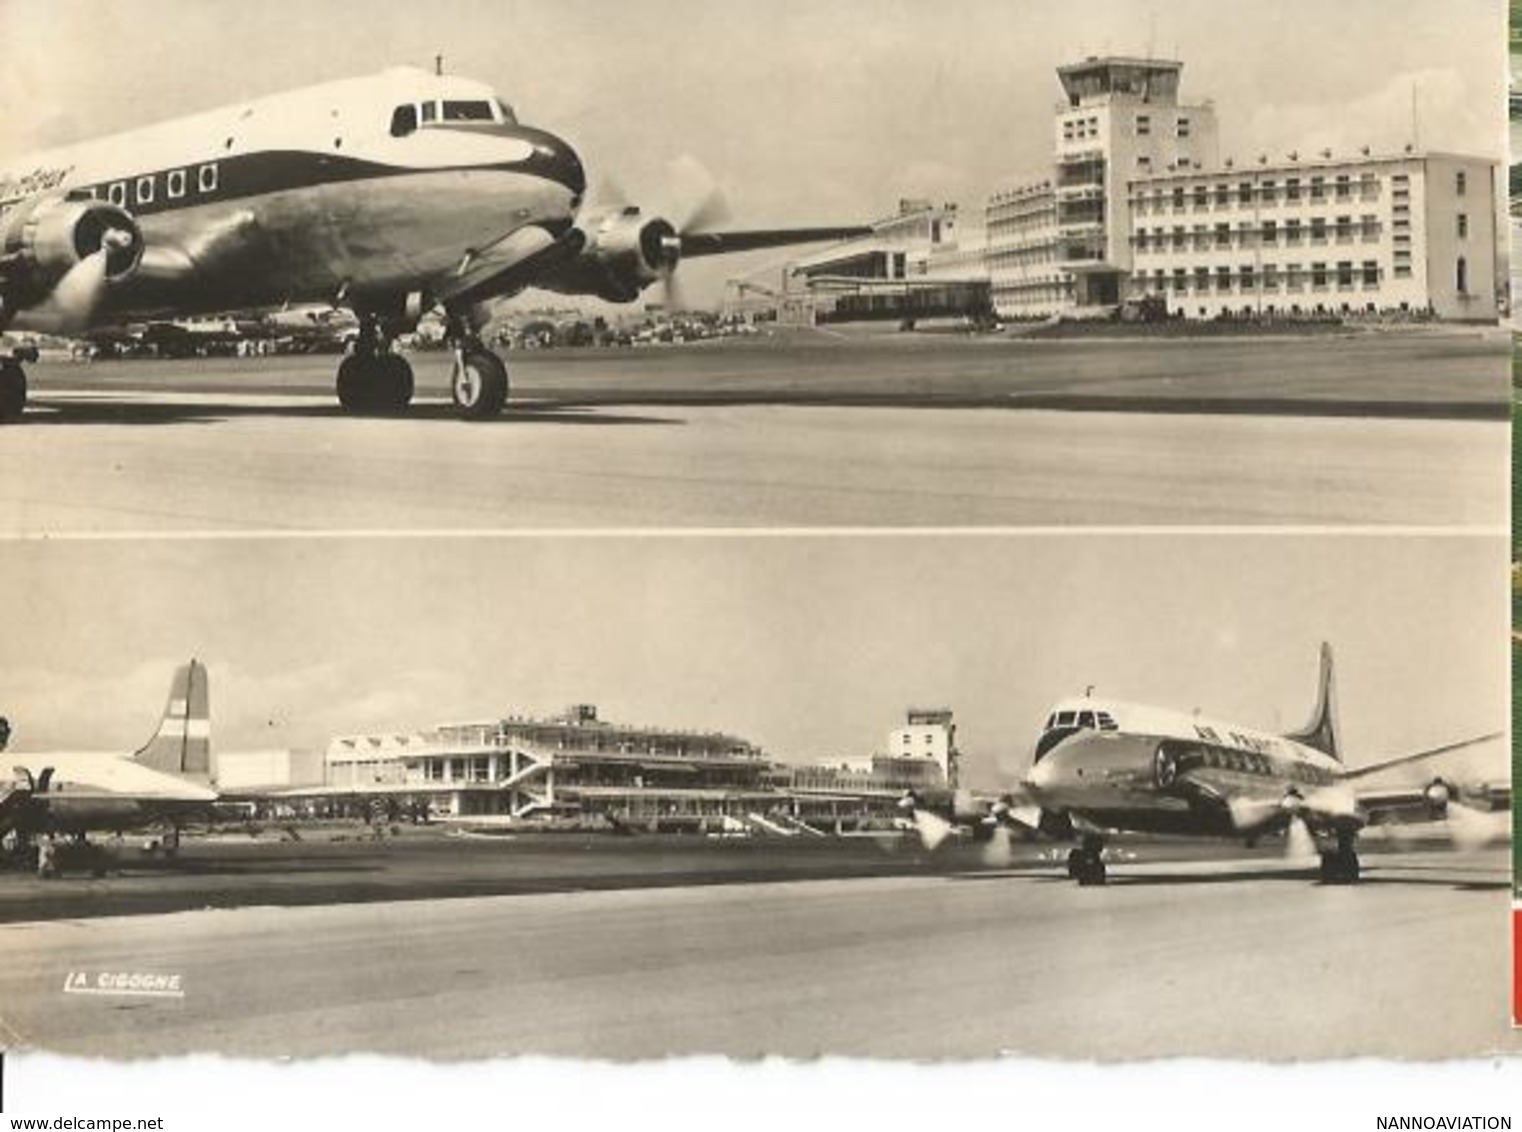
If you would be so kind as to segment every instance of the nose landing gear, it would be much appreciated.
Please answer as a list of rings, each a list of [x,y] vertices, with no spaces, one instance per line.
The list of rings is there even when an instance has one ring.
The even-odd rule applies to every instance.
[[[485,420],[497,416],[505,406],[508,394],[508,378],[506,366],[500,359],[477,340],[472,339],[457,346],[455,360],[451,375],[451,389],[453,401],[462,418],[468,420]]]
[[[1070,851],[1067,862],[1069,876],[1077,881],[1080,886],[1103,886],[1107,879],[1107,870],[1102,856],[1104,845],[1103,839],[1094,835],[1084,836],[1081,846]]]
[[[1360,865],[1353,836],[1346,834],[1339,834],[1336,849],[1320,853],[1320,883],[1327,885],[1349,885],[1358,883],[1360,876]]]
[[[8,422],[20,419],[23,414],[28,394],[26,377],[20,361],[13,359],[0,360],[0,422]]]
[[[447,315],[447,333],[456,355],[451,373],[451,391],[453,402],[463,420],[487,420],[499,415],[507,402],[509,387],[507,368],[500,358],[483,344],[471,321],[462,312],[450,311]]]

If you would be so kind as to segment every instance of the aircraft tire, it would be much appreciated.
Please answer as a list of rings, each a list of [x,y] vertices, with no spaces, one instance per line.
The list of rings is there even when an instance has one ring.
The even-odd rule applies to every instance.
[[[457,359],[451,374],[451,391],[454,403],[463,420],[489,420],[499,415],[506,403],[508,394],[508,377],[505,364],[492,352],[482,347],[467,347]]]
[[[1356,852],[1332,851],[1321,854],[1320,879],[1324,885],[1346,885],[1359,883],[1361,870]]]
[[[361,414],[369,411],[369,388],[371,375],[367,372],[370,359],[357,355],[345,356],[339,367],[336,384],[337,397],[344,411],[351,414]]]
[[[1073,848],[1067,856],[1067,869],[1070,879],[1079,879],[1083,871],[1084,854],[1080,848]]]
[[[23,414],[27,398],[27,383],[24,371],[19,363],[12,361],[0,362],[0,422],[7,422],[19,420]]]
[[[406,358],[396,354],[387,354],[380,357],[377,376],[380,380],[377,387],[381,412],[398,413],[405,411],[410,404],[415,391],[415,382],[413,370]]]
[[[1083,862],[1077,879],[1080,886],[1103,886],[1107,879],[1107,870],[1103,861],[1099,859],[1090,857]]]

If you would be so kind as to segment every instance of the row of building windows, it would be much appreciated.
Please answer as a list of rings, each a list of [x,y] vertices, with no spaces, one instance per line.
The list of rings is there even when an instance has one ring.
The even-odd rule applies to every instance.
[[[1281,241],[1289,246],[1308,240],[1312,243],[1325,243],[1329,240],[1346,243],[1358,238],[1366,242],[1376,240],[1381,232],[1381,225],[1376,214],[1363,214],[1356,222],[1352,216],[1313,217],[1304,222],[1298,218],[1287,219],[1282,225],[1274,220],[1263,220],[1257,223],[1243,222],[1234,227],[1227,223],[1217,223],[1213,228],[1198,224],[1188,231],[1178,224],[1169,229],[1138,226],[1132,240],[1138,251],[1193,248],[1266,245],[1273,246]],[[1467,218],[1461,218],[1459,233],[1467,236]]]
[[[1098,116],[1076,117],[1065,118],[1062,122],[1063,141],[1071,141],[1100,137],[1101,131]],[[1185,139],[1191,136],[1191,118],[1181,115],[1166,123],[1160,123],[1164,129],[1171,128],[1176,138]],[[1135,136],[1148,137],[1153,136],[1153,119],[1151,113],[1136,114],[1133,124]]]
[[[1017,264],[1051,262],[1056,260],[1057,242],[1051,239],[1044,239],[1029,242],[1018,246],[1008,246],[990,249],[983,259],[991,269],[997,269]]]
[[[1070,141],[1093,137],[1100,137],[1099,121],[1096,115],[1086,117],[1069,117],[1062,121],[1063,140]]]
[[[1160,269],[1135,272],[1134,281],[1144,287],[1150,283],[1155,290],[1192,291],[1269,290],[1299,290],[1308,285],[1313,289],[1339,288],[1343,289],[1379,287],[1383,273],[1377,260],[1366,260],[1358,264],[1348,260],[1335,263],[1241,265],[1235,268],[1225,265],[1214,267],[1174,268],[1170,273]],[[1395,275],[1402,276],[1398,265]]]
[[[1380,180],[1373,172],[1365,172],[1354,182],[1351,174],[1338,174],[1329,184],[1325,176],[1313,176],[1307,180],[1288,178],[1281,184],[1275,179],[1204,183],[1150,189],[1141,185],[1134,189],[1133,201],[1139,212],[1172,210],[1241,207],[1272,205],[1280,203],[1293,204],[1308,200],[1314,202],[1328,200],[1377,199],[1380,191]]]

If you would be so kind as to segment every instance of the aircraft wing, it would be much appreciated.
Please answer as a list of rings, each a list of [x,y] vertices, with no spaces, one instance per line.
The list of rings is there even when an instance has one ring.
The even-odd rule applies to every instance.
[[[1394,767],[1425,760],[1438,756],[1503,738],[1504,732],[1497,731],[1382,760],[1345,771],[1339,777],[1344,780],[1356,780]]]
[[[839,241],[873,235],[874,228],[866,226],[827,227],[698,233],[683,233],[680,237],[680,253],[683,258],[733,253],[801,244]]]
[[[455,303],[473,303],[515,293],[534,281],[535,277],[575,258],[585,245],[585,236],[574,227],[558,239],[539,226],[530,225],[519,229],[488,247],[467,254],[452,274],[435,285],[434,294],[439,301]]]

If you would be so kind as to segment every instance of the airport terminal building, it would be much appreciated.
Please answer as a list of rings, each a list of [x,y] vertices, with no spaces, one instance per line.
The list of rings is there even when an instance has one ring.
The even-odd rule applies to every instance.
[[[963,229],[955,203],[935,204],[928,200],[908,198],[899,201],[897,212],[872,224],[873,233],[820,251],[793,262],[785,273],[787,318],[809,324],[866,321],[912,321],[929,318],[991,319],[993,312],[984,252],[985,240],[980,228]]]
[[[1182,62],[1111,55],[1062,66],[1056,71],[1064,96],[1053,117],[1053,164],[1028,180],[996,192],[986,201],[983,229],[957,228],[955,207],[908,201],[870,237],[828,248],[796,263],[790,274],[831,318],[848,318],[889,301],[870,296],[931,285],[936,280],[984,283],[992,309],[1001,318],[1103,317],[1132,302],[1187,318],[1427,317],[1494,324],[1500,313],[1497,162],[1485,158],[1444,152],[1256,154],[1225,158],[1214,103],[1180,97]]]
[[[447,724],[415,732],[338,736],[327,745],[321,783],[270,792],[268,801],[314,813],[380,812],[492,821],[565,822],[579,827],[699,832],[828,833],[898,818],[897,804],[905,789],[955,785],[959,757],[950,709],[909,709],[905,724],[888,735],[889,750],[862,764],[802,766],[772,762],[757,745],[733,734],[617,724],[601,719],[594,705],[578,704],[547,718],[512,716],[492,721]]]
[[[613,724],[599,718],[595,706],[582,704],[545,719],[514,716],[487,722],[445,724],[417,733],[337,737],[325,751],[325,795],[394,796],[427,801],[431,810],[458,817],[549,818],[553,817],[608,818],[613,822],[682,821],[746,812],[776,799],[771,765],[755,745],[729,734]]]
[[[987,204],[988,257],[995,307],[1004,317],[1075,315],[1149,297],[1190,318],[1426,313],[1445,320],[1494,322],[1498,316],[1496,164],[1485,158],[1433,152],[1386,156],[1289,153],[1282,159],[1223,160],[1215,111],[1212,102],[1180,100],[1181,62],[1106,56],[1058,68],[1066,101],[1056,110],[1053,171],[992,197]]]

